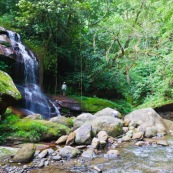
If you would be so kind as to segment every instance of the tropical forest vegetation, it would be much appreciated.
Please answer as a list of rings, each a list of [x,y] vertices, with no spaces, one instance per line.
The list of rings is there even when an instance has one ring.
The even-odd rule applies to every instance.
[[[23,41],[38,57],[40,65],[40,82],[45,92],[52,94],[59,94],[60,90],[60,86],[64,80],[68,85],[68,95],[84,96],[108,99],[128,109],[123,112],[129,112],[130,107],[155,107],[172,101],[173,95],[173,77],[172,73],[173,67],[173,4],[172,0],[74,0],[0,0],[0,25],[6,28],[17,32],[21,34]],[[4,71],[8,71],[9,66],[3,62],[0,62],[0,69]]]

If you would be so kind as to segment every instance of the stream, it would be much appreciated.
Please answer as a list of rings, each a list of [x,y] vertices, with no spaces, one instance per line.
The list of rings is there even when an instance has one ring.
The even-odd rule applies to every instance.
[[[103,152],[100,153],[97,158],[92,159],[86,158],[88,159],[84,158],[73,159],[65,161],[62,163],[55,163],[55,164],[42,169],[32,170],[31,173],[60,173],[58,172],[65,173],[96,173],[100,172],[93,168],[96,167],[100,169],[104,173],[172,173],[173,171],[173,137],[166,137],[167,142],[168,140],[169,146],[167,146],[167,147],[155,145],[151,145],[139,147],[134,145],[135,143],[131,142],[125,143],[121,143],[117,148],[120,152],[120,156],[117,156],[119,157],[113,159],[105,158]]]

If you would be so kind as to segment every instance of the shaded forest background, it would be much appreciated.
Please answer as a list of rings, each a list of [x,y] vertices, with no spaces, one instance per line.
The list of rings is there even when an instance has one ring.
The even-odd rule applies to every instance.
[[[68,85],[68,94],[81,95],[104,98],[114,100],[119,100],[120,105],[124,101],[131,105],[144,107],[161,105],[172,101],[173,95],[173,0],[77,0],[46,0],[42,1],[38,0],[0,0],[0,26],[13,30],[21,34],[23,41],[37,56],[40,62],[41,82],[43,89],[48,93],[55,94],[59,94],[60,90],[60,86],[64,80]],[[0,69],[8,72],[9,66],[3,62],[0,62]]]

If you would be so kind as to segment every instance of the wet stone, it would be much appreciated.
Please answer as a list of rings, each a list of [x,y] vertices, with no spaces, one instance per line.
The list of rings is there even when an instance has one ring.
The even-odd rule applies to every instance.
[[[108,133],[107,135],[106,131],[100,131],[97,135],[99,140],[102,141],[107,141],[108,137]]]
[[[95,151],[94,153],[94,149],[88,149],[82,153],[82,157],[91,158],[95,158],[96,156]]]
[[[157,145],[168,146],[169,145],[167,141],[163,140],[159,140],[155,143],[157,143]]]
[[[58,156],[53,156],[52,159],[56,161],[58,161],[62,159],[62,157],[57,155]]]
[[[38,156],[38,158],[42,159],[42,158],[46,157],[48,153],[47,149],[45,150],[43,150]]]
[[[54,150],[51,148],[50,148],[48,149],[47,150],[49,155],[50,153],[50,155],[54,153]]]

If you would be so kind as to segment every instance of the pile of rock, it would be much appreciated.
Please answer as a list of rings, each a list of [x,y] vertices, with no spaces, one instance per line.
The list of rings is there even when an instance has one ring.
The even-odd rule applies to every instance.
[[[163,119],[151,108],[146,108],[144,109],[136,110],[132,112],[124,117],[124,128],[123,126],[124,135],[122,139],[124,141],[137,140],[135,139],[140,140],[144,138],[158,137],[164,136],[166,133],[166,128],[164,125]]]

